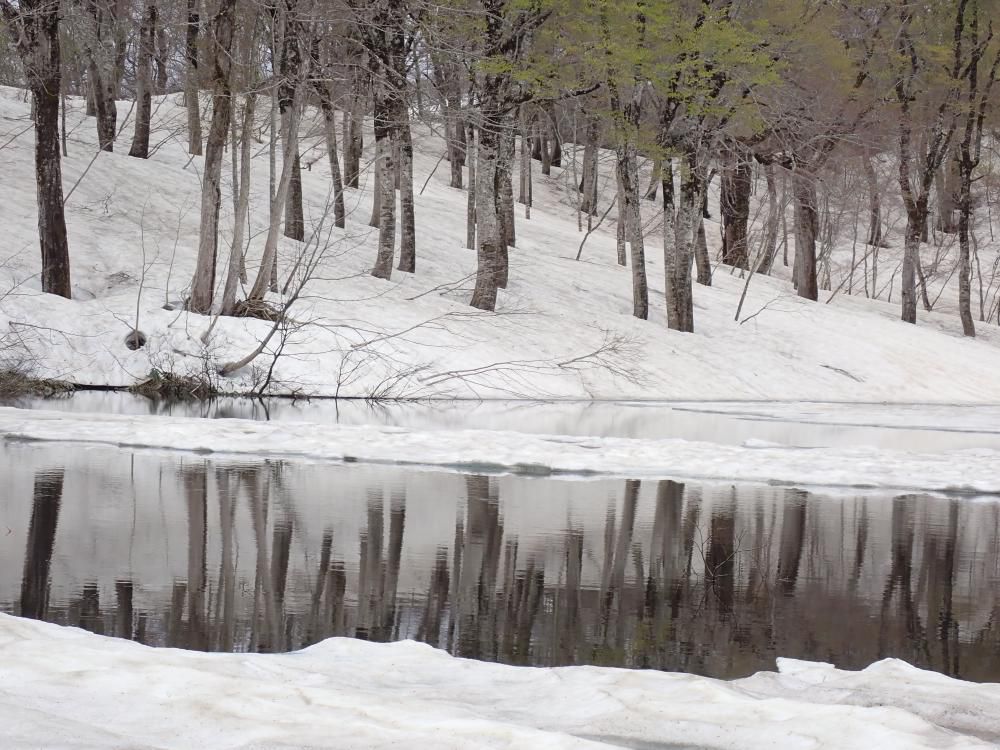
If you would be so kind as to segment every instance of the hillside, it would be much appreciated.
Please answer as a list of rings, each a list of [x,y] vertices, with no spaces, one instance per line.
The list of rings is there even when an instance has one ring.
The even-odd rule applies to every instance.
[[[658,203],[643,201],[651,309],[649,322],[631,317],[630,271],[615,264],[614,212],[587,241],[580,261],[575,260],[583,235],[576,228],[572,167],[535,178],[535,199],[530,221],[517,206],[517,247],[511,250],[511,278],[494,315],[468,307],[476,258],[465,246],[465,193],[448,187],[440,135],[415,127],[415,187],[417,231],[417,272],[382,281],[367,275],[375,256],[376,231],[368,226],[372,198],[369,168],[359,190],[347,189],[348,227],[338,231],[325,215],[330,185],[321,130],[307,118],[301,133],[307,235],[315,231],[323,261],[291,313],[294,320],[277,361],[268,352],[229,378],[217,379],[217,368],[252,351],[271,327],[263,320],[219,318],[205,344],[201,340],[213,319],[176,310],[190,283],[197,247],[201,157],[188,157],[183,145],[185,114],[172,95],[154,101],[153,154],[148,161],[97,151],[93,122],[84,117],[81,100],[70,98],[67,119],[69,156],[63,160],[74,297],[71,301],[40,292],[30,110],[21,90],[0,89],[0,155],[5,199],[0,206],[5,239],[0,259],[0,318],[5,366],[23,368],[33,375],[91,386],[129,386],[153,371],[211,377],[224,392],[259,388],[273,363],[269,394],[405,397],[498,397],[628,399],[775,399],[879,401],[1000,402],[1000,330],[981,323],[977,340],[962,339],[950,277],[941,274],[939,312],[924,313],[916,327],[898,322],[898,304],[839,293],[822,292],[819,304],[797,298],[779,261],[775,277],[753,277],[738,321],[734,319],[747,280],[726,266],[716,266],[712,288],[695,287],[695,335],[666,330],[662,254],[655,228]],[[267,224],[268,158],[266,134],[254,155],[248,268],[252,279]],[[224,174],[220,269],[226,264],[233,212],[228,154]],[[279,266],[282,283],[294,266],[301,244],[282,239]],[[603,159],[601,214],[614,196],[610,159]],[[135,324],[148,337],[145,347],[131,352],[124,342]],[[834,288],[851,260],[846,244],[834,258]],[[894,272],[893,247],[883,250],[884,280]],[[980,245],[981,263],[992,264],[998,247]],[[710,221],[707,226],[710,252],[718,246],[718,226]],[[127,122],[118,143],[131,137]]]

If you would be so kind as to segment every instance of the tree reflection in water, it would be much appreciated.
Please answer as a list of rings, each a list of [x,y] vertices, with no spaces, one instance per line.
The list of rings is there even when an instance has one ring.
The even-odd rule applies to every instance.
[[[344,503],[338,483],[351,468],[318,469],[329,502],[301,504],[293,465],[277,462],[237,465],[196,460],[162,471],[160,512],[187,525],[185,574],[164,572],[111,577],[68,537],[86,538],[99,519],[67,522],[64,497],[73,484],[63,470],[37,470],[31,496],[8,497],[1,509],[30,503],[30,520],[13,530],[25,550],[20,580],[0,580],[0,609],[153,644],[205,650],[281,651],[298,648],[333,635],[384,641],[412,637],[464,657],[531,665],[596,664],[678,670],[730,678],[773,667],[776,655],[826,661],[853,669],[890,655],[967,680],[1000,680],[997,505],[919,496],[824,498],[799,490],[753,487],[705,487],[669,481],[607,483],[607,510],[595,513],[593,482],[586,497],[576,500],[573,483],[480,476],[421,475],[421,491],[436,487],[435,507],[454,508],[455,526],[442,531],[408,506],[409,479],[370,482],[363,503]],[[588,508],[546,528],[510,529],[506,508],[531,481],[532,492],[558,484],[571,509]],[[146,560],[170,559],[169,541],[151,539]],[[155,500],[139,493],[131,501],[138,507]],[[114,533],[136,533],[125,518]],[[358,528],[354,542],[342,530]]]

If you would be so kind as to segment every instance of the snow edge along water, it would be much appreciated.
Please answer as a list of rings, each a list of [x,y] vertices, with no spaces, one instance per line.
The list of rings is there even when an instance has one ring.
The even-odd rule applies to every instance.
[[[481,430],[430,431],[380,426],[323,425],[304,422],[251,422],[246,420],[29,411],[0,406],[0,437],[7,441],[57,442],[109,446],[132,450],[179,451],[229,458],[286,458],[306,461],[402,465],[416,469],[488,474],[513,474],[561,479],[616,478],[670,479],[717,483],[741,483],[811,487],[837,491],[903,491],[1000,499],[1000,452],[989,448],[922,453],[869,448],[801,448],[749,440],[738,446],[686,440],[578,437]]]

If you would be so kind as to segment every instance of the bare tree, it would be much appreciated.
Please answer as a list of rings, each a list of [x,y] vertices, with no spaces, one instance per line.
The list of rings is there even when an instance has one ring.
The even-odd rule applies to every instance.
[[[10,0],[0,0],[0,13],[10,29],[14,31],[16,46],[32,97],[33,119],[35,139],[35,166],[39,237],[42,260],[42,288],[44,292],[71,298],[70,263],[64,209],[59,131],[59,95],[62,77],[59,24],[62,3],[57,0],[20,0],[16,5]]]
[[[206,314],[211,311],[215,286],[219,215],[221,206],[221,190],[222,160],[232,116],[232,89],[231,85],[232,51],[237,0],[222,0],[211,25],[211,76],[213,88],[213,114],[207,141],[201,203],[201,221],[197,263],[192,281],[189,308],[192,312]]]

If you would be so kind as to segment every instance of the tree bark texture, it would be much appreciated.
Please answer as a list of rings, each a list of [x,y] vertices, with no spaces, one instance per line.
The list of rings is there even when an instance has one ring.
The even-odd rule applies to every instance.
[[[794,270],[795,285],[798,296],[815,301],[818,297],[816,244],[818,232],[818,203],[815,177],[810,173],[801,169],[797,169],[792,172],[795,223],[795,240],[796,244]]]
[[[71,298],[70,264],[64,207],[59,136],[59,103],[62,77],[59,23],[61,8],[60,3],[41,0],[24,0],[15,11],[9,4],[2,6],[4,20],[9,28],[16,31],[16,46],[32,97],[32,116],[35,139],[34,151],[39,240],[42,264],[41,282],[43,292]]]
[[[152,88],[153,88],[152,69],[157,27],[157,8],[154,2],[149,2],[140,27],[138,43],[139,47],[136,66],[136,109],[134,135],[129,155],[138,158],[148,158],[149,148]]]
[[[192,281],[189,308],[192,312],[208,314],[211,310],[215,285],[219,215],[221,204],[221,184],[222,162],[232,113],[231,58],[236,0],[222,0],[217,14],[213,22],[212,52],[213,112],[206,148],[202,193],[198,257],[194,276]]]
[[[414,203],[413,172],[413,148],[411,130],[407,110],[403,108],[402,115],[405,120],[399,126],[399,155],[400,159],[398,167],[400,187],[400,228],[401,232],[399,270],[414,274],[416,263],[415,208]]]
[[[744,269],[748,268],[748,227],[751,191],[752,187],[752,171],[748,156],[739,149],[733,148],[727,156],[726,165],[722,172],[720,202],[723,225],[723,262],[731,266]]]
[[[186,63],[185,78],[185,101],[187,109],[188,137],[189,141],[188,154],[197,155],[202,155],[202,135],[200,115],[199,92],[200,86],[198,44],[200,23],[199,6],[199,0],[187,0],[187,13],[185,59]]]

